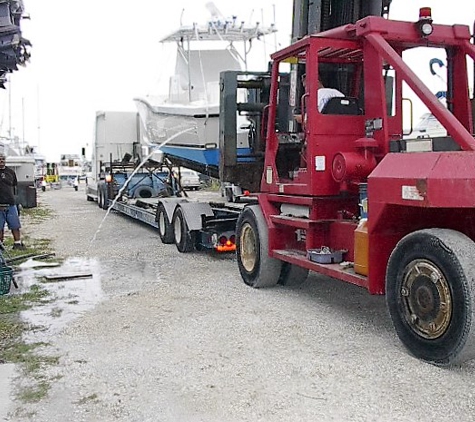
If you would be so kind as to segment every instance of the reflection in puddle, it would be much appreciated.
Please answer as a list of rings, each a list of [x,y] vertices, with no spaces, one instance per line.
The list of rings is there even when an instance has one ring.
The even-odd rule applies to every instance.
[[[15,277],[20,289],[12,289],[12,293],[23,293],[28,291],[32,285],[39,284],[45,289],[49,291],[51,303],[42,304],[21,312],[21,317],[26,323],[31,325],[34,329],[30,330],[24,334],[24,340],[28,342],[47,342],[49,338],[58,334],[72,321],[80,316],[86,311],[91,309],[103,299],[104,295],[101,287],[99,262],[95,259],[79,258],[70,258],[60,265],[52,263],[45,263],[40,261],[28,260],[19,266],[15,273]],[[88,277],[60,280],[43,283],[42,278],[48,276],[67,276],[72,274],[92,274]]]

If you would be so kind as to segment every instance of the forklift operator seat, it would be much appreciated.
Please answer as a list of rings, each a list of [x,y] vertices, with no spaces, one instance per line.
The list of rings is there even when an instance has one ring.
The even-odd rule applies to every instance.
[[[348,115],[358,115],[362,114],[358,104],[357,98],[351,97],[333,97],[326,103],[321,112],[323,114]]]

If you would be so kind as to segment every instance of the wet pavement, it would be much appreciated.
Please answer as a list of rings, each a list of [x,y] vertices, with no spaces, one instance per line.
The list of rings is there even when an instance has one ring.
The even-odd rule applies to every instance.
[[[91,309],[104,298],[100,280],[100,268],[98,260],[74,257],[66,260],[61,264],[30,259],[19,265],[15,272],[15,279],[18,285],[18,290],[12,288],[12,295],[28,291],[32,285],[38,284],[50,293],[49,301],[21,312],[20,316],[24,322],[39,328],[25,332],[24,337],[25,342],[47,342],[53,336],[57,334],[72,321]]]

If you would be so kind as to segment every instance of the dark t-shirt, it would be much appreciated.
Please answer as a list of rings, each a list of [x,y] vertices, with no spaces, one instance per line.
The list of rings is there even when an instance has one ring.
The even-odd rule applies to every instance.
[[[11,168],[5,167],[4,169],[0,169],[0,204],[4,204],[15,205],[15,200],[14,189],[17,185],[17,178],[15,173]]]

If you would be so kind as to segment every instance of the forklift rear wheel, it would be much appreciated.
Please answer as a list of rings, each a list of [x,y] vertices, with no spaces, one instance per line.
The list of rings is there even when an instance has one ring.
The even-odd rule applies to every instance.
[[[184,253],[193,251],[195,247],[195,234],[189,230],[181,207],[177,207],[174,213],[172,221],[174,232],[175,243],[178,251]]]
[[[274,286],[278,283],[282,267],[282,261],[269,257],[268,252],[268,228],[263,215],[258,205],[246,206],[241,213],[237,223],[236,243],[238,266],[242,277],[245,283],[252,287],[257,288]]]
[[[174,243],[174,236],[173,227],[168,218],[164,205],[160,203],[157,208],[157,215],[156,220],[158,224],[158,228],[159,234],[161,241],[165,244],[169,244]]]
[[[397,245],[390,257],[386,277],[386,300],[393,324],[399,337],[408,350],[416,357],[439,366],[448,366],[462,363],[475,357],[475,266],[472,259],[475,254],[475,243],[465,235],[456,231],[445,229],[428,229],[418,231],[405,236]]]
[[[283,263],[281,272],[278,284],[289,287],[298,287],[302,285],[306,280],[308,276],[309,270],[305,268],[295,265],[288,263]]]

